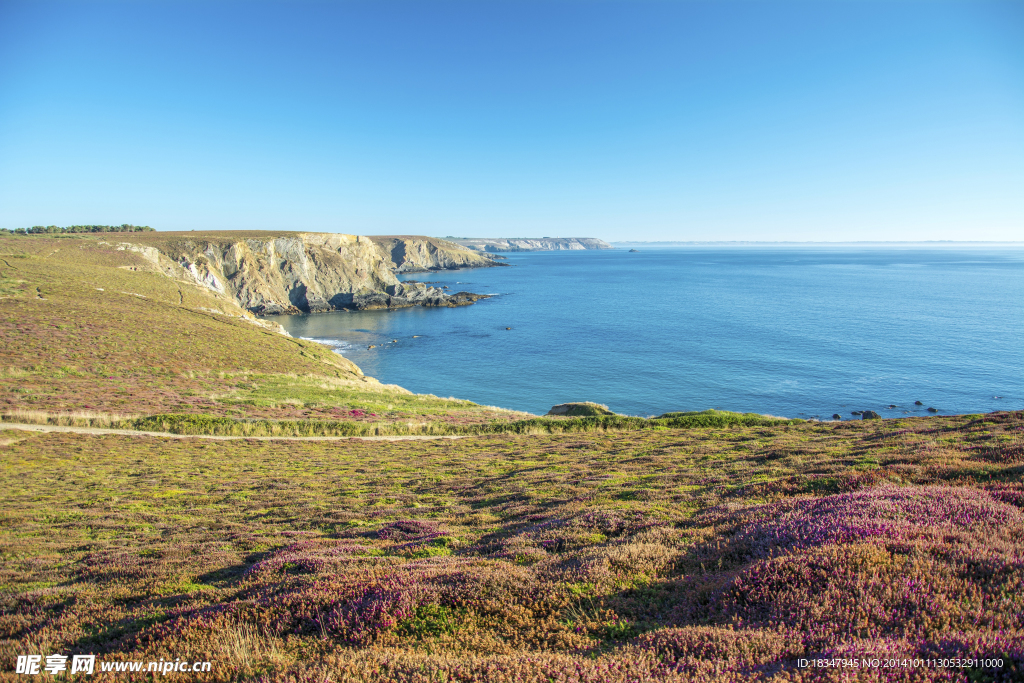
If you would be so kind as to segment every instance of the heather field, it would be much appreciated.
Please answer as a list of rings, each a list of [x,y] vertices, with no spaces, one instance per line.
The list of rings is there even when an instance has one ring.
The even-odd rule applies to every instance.
[[[221,681],[459,681],[1020,680],[1024,675],[1024,412],[959,417],[533,436],[495,435],[423,442],[296,442],[214,441],[64,434],[0,433],[3,465],[1,662],[11,672],[17,653],[94,653],[106,660],[204,659],[213,662],[212,672],[191,678]],[[1003,668],[799,669],[800,658],[855,658],[889,660],[1001,657]]]

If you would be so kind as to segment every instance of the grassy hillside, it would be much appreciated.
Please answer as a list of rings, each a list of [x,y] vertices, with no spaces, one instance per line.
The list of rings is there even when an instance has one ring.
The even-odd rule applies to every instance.
[[[41,237],[37,236],[0,237],[0,335],[5,340],[0,353],[0,411],[8,420],[51,421],[74,411],[80,420],[104,424],[124,415],[186,413],[266,419],[328,419],[382,423],[429,422],[468,424],[523,417],[514,412],[483,408],[469,402],[421,396],[365,378],[354,364],[316,343],[291,338],[259,325],[254,318],[227,299],[156,272],[142,254],[116,248],[128,236],[100,236]],[[144,233],[144,238],[172,239],[161,233]]]
[[[217,442],[0,431],[5,499],[0,536],[0,662],[26,652],[98,653],[100,660],[209,659],[215,666],[202,680],[317,681],[633,681],[840,680],[839,673],[796,668],[803,657],[1003,658],[1001,670],[920,668],[861,672],[861,680],[1021,680],[1024,668],[1024,538],[1022,534],[1024,413],[947,418],[541,436],[489,436],[437,442]]]

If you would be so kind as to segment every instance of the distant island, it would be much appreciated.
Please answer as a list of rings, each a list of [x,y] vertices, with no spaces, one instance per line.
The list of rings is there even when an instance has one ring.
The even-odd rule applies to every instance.
[[[501,252],[575,250],[614,249],[613,245],[596,238],[581,237],[501,238],[478,238],[450,237],[444,238],[474,251]]]

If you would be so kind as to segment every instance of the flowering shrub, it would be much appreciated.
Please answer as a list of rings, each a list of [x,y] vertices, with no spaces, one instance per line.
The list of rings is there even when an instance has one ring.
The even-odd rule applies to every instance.
[[[354,556],[369,554],[376,552],[373,548],[348,541],[317,539],[293,544],[252,565],[246,572],[247,577],[259,576],[263,578],[285,574],[320,574],[341,571],[344,564]]]
[[[0,662],[26,652],[99,653],[122,659],[197,658],[218,661],[210,681],[498,681],[674,681],[823,680],[1008,681],[1024,678],[1024,517],[1018,464],[976,457],[1012,445],[1024,414],[1003,419],[947,418],[851,424],[508,438],[496,436],[441,442],[215,442],[41,434],[4,445],[9,503],[3,512],[0,608]],[[1002,669],[824,670],[796,666],[807,657],[923,658],[986,657],[1004,660]]]
[[[1024,584],[1024,527],[1020,510],[996,500],[983,491],[962,488],[881,486],[873,490],[760,508],[754,515],[757,520],[736,535],[738,546],[761,558],[742,570],[722,594],[718,607],[720,614],[738,623],[781,624],[800,631],[808,648],[816,649],[838,641],[845,635],[872,638],[898,637],[933,642],[962,623],[999,632],[1015,628],[1024,620],[1024,602],[1017,587]]]
[[[1018,508],[1024,508],[1024,484],[1020,483],[1003,483],[986,486],[985,489],[994,499],[1016,506]]]
[[[751,673],[754,668],[793,658],[804,652],[798,632],[766,629],[735,629],[731,627],[709,626],[687,626],[689,627],[661,629],[645,634],[633,641],[637,648],[653,652],[665,663],[682,671],[704,670],[705,672],[744,671]]]
[[[413,616],[418,608],[432,603],[433,593],[425,584],[417,582],[402,574],[396,574],[364,588],[354,597],[337,604],[325,615],[324,623],[327,629],[347,641],[355,643],[367,643],[394,629],[400,622]]]
[[[925,486],[909,488],[883,484],[873,489],[809,500],[780,503],[755,509],[747,526],[733,541],[737,549],[761,558],[771,551],[857,541],[875,538],[892,541],[908,541],[923,537],[965,536],[976,538],[1004,537],[1008,534],[1018,533],[1024,524],[1024,514],[1018,509],[997,500],[984,491],[949,487]]]
[[[439,536],[441,532],[437,523],[414,520],[402,520],[385,524],[376,534],[378,538],[386,540],[417,540],[432,536]]]

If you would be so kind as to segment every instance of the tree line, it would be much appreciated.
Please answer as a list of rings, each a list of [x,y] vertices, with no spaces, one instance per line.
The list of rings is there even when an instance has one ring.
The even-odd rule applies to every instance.
[[[102,225],[76,225],[63,227],[55,226],[34,226],[30,228],[18,228],[12,231],[5,228],[0,228],[0,233],[24,235],[29,234],[60,234],[83,233],[118,233],[155,231],[150,226],[139,226],[128,224],[123,224],[118,226]]]

